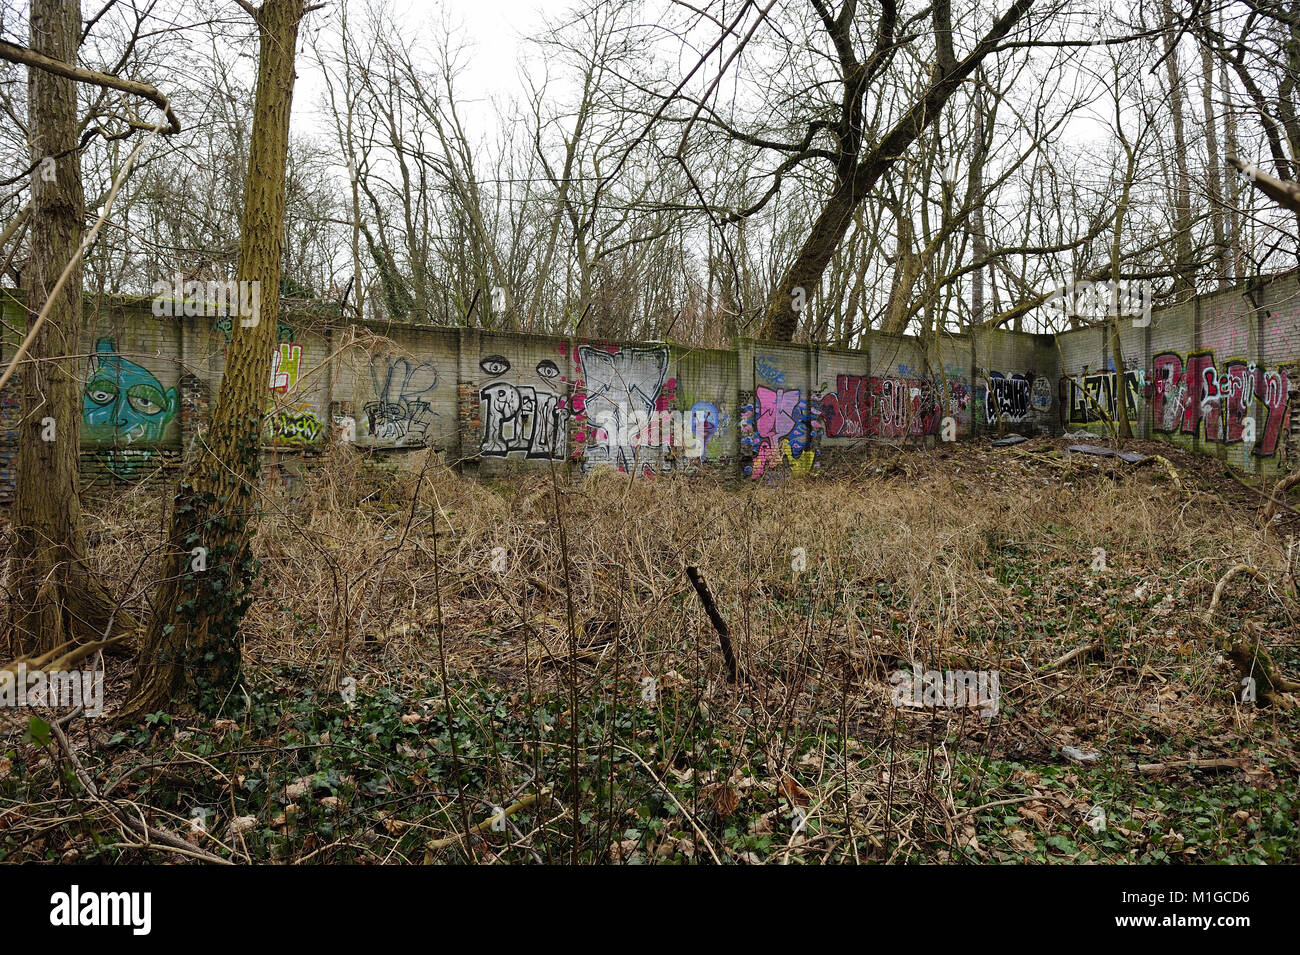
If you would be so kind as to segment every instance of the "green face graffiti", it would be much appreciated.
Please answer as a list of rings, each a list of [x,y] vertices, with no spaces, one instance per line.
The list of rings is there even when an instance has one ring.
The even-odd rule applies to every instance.
[[[160,442],[178,407],[176,389],[165,389],[155,376],[146,369],[117,355],[112,340],[105,338],[97,342],[96,356],[92,361],[83,397],[83,416],[88,440],[99,445],[109,444],[116,448],[136,444],[151,445]],[[137,454],[125,455],[109,454],[109,466],[115,473],[128,474],[138,466]]]

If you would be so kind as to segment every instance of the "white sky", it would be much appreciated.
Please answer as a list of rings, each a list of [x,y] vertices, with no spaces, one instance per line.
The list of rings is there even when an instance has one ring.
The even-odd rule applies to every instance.
[[[395,0],[392,10],[394,18],[410,27],[409,37],[423,36],[431,41],[444,16],[463,38],[466,46],[465,65],[457,80],[457,102],[463,104],[477,133],[486,131],[473,119],[489,116],[478,108],[487,106],[491,97],[505,98],[523,91],[517,64],[524,51],[524,40],[540,27],[545,16],[555,21],[571,7],[572,0]],[[333,128],[322,107],[325,89],[318,71],[305,55],[302,59],[295,91],[294,124],[296,132],[322,134]],[[328,7],[308,15],[306,30],[313,29],[312,17],[322,18],[313,25],[336,29]],[[362,4],[352,0],[350,17],[361,18]]]

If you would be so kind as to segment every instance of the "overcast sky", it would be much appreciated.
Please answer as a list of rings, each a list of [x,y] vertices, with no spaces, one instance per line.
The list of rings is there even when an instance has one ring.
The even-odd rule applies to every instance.
[[[392,10],[394,16],[411,27],[409,36],[421,35],[431,41],[445,13],[453,27],[458,29],[468,48],[465,66],[457,81],[457,97],[460,104],[486,105],[492,97],[512,96],[522,90],[518,68],[524,40],[539,28],[546,16],[555,21],[573,4],[570,0],[395,0]],[[325,90],[317,71],[307,57],[303,57],[295,96],[294,123],[299,133],[323,133],[331,128],[322,107]],[[479,135],[485,131],[481,122],[491,116],[485,111],[467,108],[466,113]],[[323,17],[322,29],[331,29],[334,21],[327,8],[310,15],[307,22],[309,30],[312,16]],[[351,16],[360,17],[361,9],[357,6]]]

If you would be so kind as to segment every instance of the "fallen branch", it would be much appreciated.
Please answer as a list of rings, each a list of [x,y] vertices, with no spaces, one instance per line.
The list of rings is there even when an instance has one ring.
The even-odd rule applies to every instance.
[[[702,603],[706,613],[719,637],[722,652],[728,671],[730,683],[736,683],[738,676],[738,669],[731,642],[729,628],[725,621],[721,616],[706,582],[696,566],[687,566],[686,573]]]
[[[1208,626],[1211,622],[1222,596],[1225,586],[1238,574],[1245,573],[1257,579],[1267,583],[1267,577],[1251,564],[1239,563],[1229,569],[1217,583],[1208,608],[1203,617],[1204,623]]]
[[[1262,706],[1281,705],[1285,702],[1280,694],[1300,690],[1300,684],[1287,680],[1278,673],[1270,656],[1262,646],[1252,623],[1247,621],[1244,629],[1248,637],[1254,638],[1254,647],[1241,643],[1232,643],[1226,638],[1215,640],[1218,647],[1239,667],[1241,678],[1254,680],[1256,688],[1255,698]],[[1268,578],[1256,568],[1249,564],[1239,563],[1229,569],[1216,585],[1210,604],[1203,618],[1204,623],[1209,627],[1227,583],[1239,573],[1245,573],[1268,585]],[[1294,607],[1285,597],[1275,594],[1289,614]]]
[[[1102,649],[1103,645],[1102,641],[1099,640],[1092,643],[1080,646],[1068,652],[1047,665],[1042,669],[1045,671],[1052,671],[1082,656],[1090,654],[1095,651]]]
[[[1016,446],[1011,446],[1010,450],[1014,453],[1022,457],[1027,458],[1036,462],[1045,463],[1061,469],[1068,469],[1072,466],[1070,462],[1066,462],[1055,459],[1042,452],[1038,453],[1033,453]]]
[[[1300,684],[1288,680],[1279,674],[1271,657],[1261,644],[1253,625],[1248,622],[1246,626],[1246,634],[1254,640],[1254,646],[1239,643],[1227,648],[1226,655],[1238,666],[1243,682],[1248,679],[1254,682],[1254,700],[1258,706],[1285,706],[1289,704],[1282,694],[1300,691]]]
[[[1164,466],[1175,486],[1179,491],[1183,490],[1183,486],[1178,471],[1169,459],[1161,455],[1153,455],[1152,458]]]
[[[1300,482],[1300,469],[1281,478],[1274,486],[1270,494],[1268,503],[1263,514],[1263,523],[1265,531],[1269,528],[1276,514],[1279,505],[1285,506],[1285,493]]]
[[[535,804],[544,807],[550,800],[552,789],[543,787],[540,791],[527,794],[508,807],[496,813],[472,827],[467,832],[440,839],[430,841],[426,848],[431,852],[439,850],[463,841],[467,834],[481,833],[490,829],[492,825],[524,810]]]
[[[1244,770],[1247,764],[1247,760],[1243,758],[1205,758],[1168,761],[1163,763],[1139,764],[1135,767],[1137,772],[1146,775],[1161,775],[1168,772],[1185,769],[1214,770]]]
[[[144,837],[146,846],[152,848],[155,843],[180,853],[212,864],[233,865],[231,861],[197,847],[171,832],[156,827],[119,811],[115,805],[101,797],[96,786],[75,755],[63,731],[55,721],[49,725],[62,750],[67,757],[75,775],[92,800],[105,809],[117,822]]]

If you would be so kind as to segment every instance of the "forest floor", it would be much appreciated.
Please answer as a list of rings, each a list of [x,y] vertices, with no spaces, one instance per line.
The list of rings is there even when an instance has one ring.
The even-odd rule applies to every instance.
[[[113,721],[133,665],[130,656],[108,658],[107,715],[73,721],[67,733],[92,797],[57,741],[18,710],[0,720],[0,857],[3,861],[184,861],[186,844],[237,862],[660,862],[1300,862],[1300,713],[1289,696],[1266,708],[1242,699],[1243,673],[1223,653],[1224,642],[1259,642],[1286,676],[1300,677],[1294,512],[1262,528],[1263,495],[1231,477],[1215,459],[1136,441],[1125,447],[1166,457],[1139,465],[1062,453],[1069,440],[1039,438],[1010,449],[975,443],[877,454],[774,485],[671,479],[632,482],[612,472],[554,485],[547,475],[475,483],[427,457],[397,477],[339,449],[294,497],[269,489],[256,545],[264,574],[244,627],[247,694],[217,718],[157,713],[138,726]],[[89,512],[95,563],[126,594],[148,580],[163,540],[159,494],[138,490]],[[983,674],[982,695],[905,693],[913,668]],[[698,566],[730,630],[740,678],[732,683],[716,633],[684,571]],[[144,846],[126,816],[182,836],[180,846]],[[1260,571],[1232,578],[1206,622],[1216,583],[1238,562]]]

